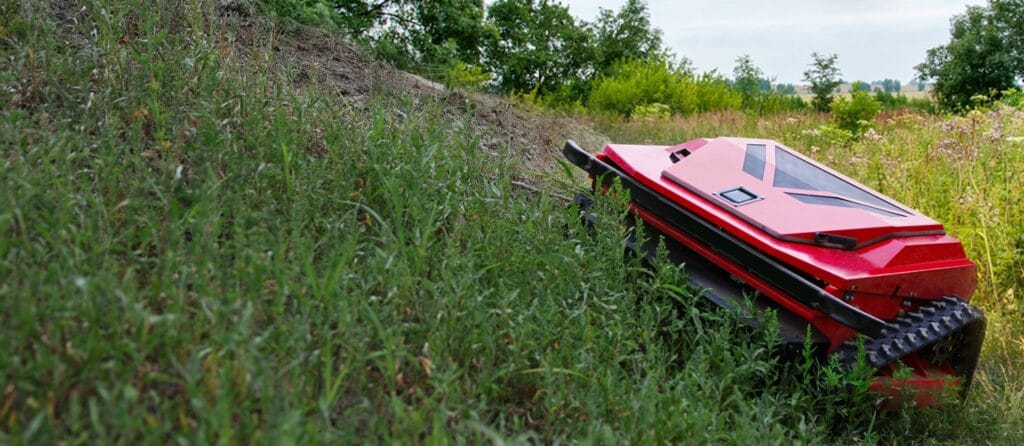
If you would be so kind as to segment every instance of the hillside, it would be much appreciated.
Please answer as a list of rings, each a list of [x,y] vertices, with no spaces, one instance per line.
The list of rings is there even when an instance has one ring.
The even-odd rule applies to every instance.
[[[952,117],[883,116],[876,142],[838,143],[818,128],[826,119],[813,113],[760,118],[739,113],[710,114],[659,121],[577,120],[483,94],[455,91],[387,66],[329,32],[274,22],[245,0],[53,1],[6,2],[0,32],[0,140],[2,146],[0,235],[0,444],[270,443],[769,443],[1015,443],[1024,438],[1019,360],[1024,349],[1016,289],[1021,283],[1012,234],[1021,234],[1019,198],[1013,198],[1015,175],[1024,174],[1020,146],[998,142],[1024,129],[1019,109]],[[605,217],[590,231],[563,200],[586,183],[561,169],[557,149],[567,137],[597,148],[607,139],[602,132],[622,141],[674,141],[698,134],[774,135],[862,178],[887,179],[877,166],[898,164],[900,181],[879,187],[921,207],[952,223],[979,253],[977,239],[991,241],[985,272],[1001,279],[985,282],[980,300],[993,317],[977,387],[966,402],[946,409],[878,412],[861,376],[841,376],[808,360],[780,364],[773,355],[774,334],[694,304],[698,292],[683,288],[685,269],[663,264],[653,270],[622,254],[623,196],[598,197],[595,212]],[[970,215],[987,205],[987,195],[1013,200],[980,236]],[[970,201],[957,209],[927,192],[974,180]],[[951,164],[931,155],[943,134],[951,154],[971,143],[977,150]],[[902,146],[914,147],[911,160],[900,164]],[[976,160],[1002,153],[991,165]]]
[[[218,14],[223,21],[235,25],[235,48],[241,56],[244,64],[265,63],[253,60],[253,55],[266,54],[271,57],[273,69],[289,80],[296,91],[311,89],[332,93],[359,107],[365,107],[376,98],[384,96],[405,98],[439,105],[444,115],[452,120],[468,116],[484,150],[495,152],[501,149],[513,149],[509,155],[515,157],[516,177],[522,180],[530,181],[561,170],[552,164],[553,157],[561,157],[559,150],[566,139],[573,139],[598,148],[607,142],[606,138],[578,121],[522,104],[515,104],[499,97],[465,90],[449,90],[443,85],[394,68],[383,62],[374,60],[363,50],[334,34],[315,28],[292,24],[283,32],[270,23],[252,18],[257,9],[240,2],[228,2],[232,7],[219,7]]]

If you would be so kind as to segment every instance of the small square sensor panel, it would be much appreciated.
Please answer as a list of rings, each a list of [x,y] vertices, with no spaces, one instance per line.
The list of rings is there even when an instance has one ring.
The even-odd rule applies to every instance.
[[[721,198],[736,206],[742,205],[757,201],[763,198],[740,186],[720,192],[716,194]]]

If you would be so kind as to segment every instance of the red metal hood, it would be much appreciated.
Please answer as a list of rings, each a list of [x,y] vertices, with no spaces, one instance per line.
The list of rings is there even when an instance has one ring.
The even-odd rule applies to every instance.
[[[651,146],[610,145],[606,151],[610,156],[635,167],[637,163],[654,169],[652,162],[659,162],[662,178],[682,187],[781,240],[850,249],[857,248],[895,237],[944,234],[942,226],[937,222],[772,140],[736,138],[716,138],[695,140],[655,152],[661,154],[654,159]]]

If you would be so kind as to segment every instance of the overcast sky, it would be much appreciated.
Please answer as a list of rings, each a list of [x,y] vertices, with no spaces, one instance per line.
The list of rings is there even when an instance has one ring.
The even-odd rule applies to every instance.
[[[789,0],[759,1],[737,0],[648,0],[653,25],[662,30],[664,42],[678,55],[688,57],[700,71],[715,69],[731,77],[737,56],[748,54],[767,76],[776,77],[778,82],[802,83],[802,74],[810,62],[812,52],[837,54],[843,80],[873,81],[888,78],[898,79],[905,84],[915,76],[914,65],[923,62],[927,49],[949,42],[949,18],[965,11],[966,5],[988,4],[985,0]],[[600,8],[618,10],[626,0],[561,0],[577,18],[592,21]]]

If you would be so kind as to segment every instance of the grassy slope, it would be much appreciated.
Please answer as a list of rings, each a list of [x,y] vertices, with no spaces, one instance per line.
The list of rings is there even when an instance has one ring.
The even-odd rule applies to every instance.
[[[770,337],[741,331],[736,321],[684,304],[691,294],[677,288],[683,273],[668,267],[651,273],[621,256],[620,201],[601,199],[598,212],[607,217],[590,237],[560,202],[511,187],[505,154],[482,150],[472,125],[441,112],[439,106],[386,94],[359,108],[329,89],[313,86],[298,91],[285,73],[268,70],[270,51],[249,47],[243,64],[212,1],[3,3],[0,139],[4,148],[0,182],[5,202],[0,217],[0,442],[136,443],[140,442],[309,443],[361,438],[412,442],[477,441],[494,438],[645,443],[671,441],[747,443],[957,439],[1000,441],[1020,433],[1020,419],[968,404],[968,415],[942,424],[942,413],[875,415],[862,396],[833,377],[776,365],[767,353]],[[1008,392],[1020,381],[1008,374],[1004,384],[986,377],[1001,402],[1019,404]],[[988,356],[1020,352],[996,345]]]

